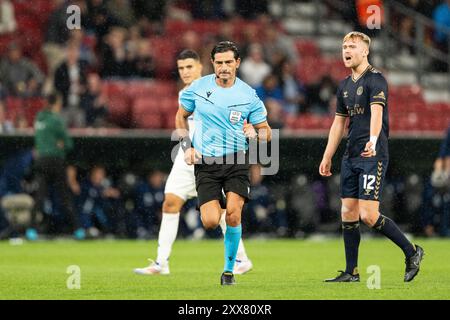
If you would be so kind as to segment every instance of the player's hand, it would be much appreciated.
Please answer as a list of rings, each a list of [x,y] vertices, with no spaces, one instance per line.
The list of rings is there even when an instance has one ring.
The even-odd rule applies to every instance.
[[[325,176],[327,177],[332,175],[331,170],[331,166],[332,164],[331,159],[326,159],[324,158],[320,164],[319,171],[319,172],[321,176]]]
[[[252,124],[248,123],[247,120],[244,120],[244,124],[243,129],[245,137],[250,139],[252,140],[257,138],[257,133],[255,129]]]
[[[190,148],[186,150],[184,154],[184,158],[185,162],[189,165],[192,165],[199,162],[201,159],[201,154],[193,148]]]
[[[373,147],[373,143],[370,141],[369,140],[366,144],[364,151],[361,155],[363,157],[367,157],[365,158],[376,156],[376,152],[374,148]]]

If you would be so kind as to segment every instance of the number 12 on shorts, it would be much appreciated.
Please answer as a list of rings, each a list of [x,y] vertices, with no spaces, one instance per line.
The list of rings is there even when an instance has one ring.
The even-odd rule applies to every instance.
[[[375,183],[375,175],[363,175],[363,180],[364,178],[363,185],[363,189],[369,190],[373,190],[374,188],[373,184]]]

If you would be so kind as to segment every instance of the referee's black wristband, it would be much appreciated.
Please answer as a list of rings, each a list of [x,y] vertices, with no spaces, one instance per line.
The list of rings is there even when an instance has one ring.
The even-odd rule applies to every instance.
[[[192,148],[192,144],[191,140],[189,136],[184,137],[180,138],[180,144],[183,151],[184,152],[188,149]]]

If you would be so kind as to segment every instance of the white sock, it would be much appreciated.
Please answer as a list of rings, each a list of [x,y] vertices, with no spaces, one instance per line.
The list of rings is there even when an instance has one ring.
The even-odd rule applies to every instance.
[[[248,260],[248,259],[243,242],[241,236],[241,240],[240,238],[238,249],[236,257],[237,260],[244,261]],[[226,214],[226,211],[224,211],[221,216],[220,223],[220,225],[223,235],[225,235],[226,229],[227,227],[225,218]]]
[[[162,265],[167,265],[171,253],[172,247],[177,235],[178,227],[179,223],[180,213],[163,213],[160,228],[158,239],[158,243],[157,256],[156,262]]]

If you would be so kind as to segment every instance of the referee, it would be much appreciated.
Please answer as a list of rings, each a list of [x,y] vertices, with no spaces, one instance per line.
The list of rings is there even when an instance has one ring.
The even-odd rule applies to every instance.
[[[62,98],[56,94],[50,94],[47,98],[48,105],[38,114],[34,125],[35,129],[35,147],[37,155],[37,159],[35,164],[38,187],[35,206],[32,212],[31,227],[27,230],[26,235],[29,240],[37,240],[38,236],[37,229],[37,212],[43,212],[44,202],[48,195],[48,189],[51,185],[58,194],[61,204],[75,231],[74,236],[78,239],[83,239],[85,236],[84,230],[80,228],[79,219],[74,207],[72,198],[68,188],[65,166],[65,156],[73,147],[73,143],[59,114],[62,107]]]
[[[246,153],[248,146],[246,139],[259,139],[263,141],[271,141],[271,130],[266,120],[267,113],[264,105],[252,88],[236,76],[240,63],[239,51],[234,43],[229,41],[224,41],[217,44],[211,52],[211,59],[214,69],[214,74],[205,76],[195,81],[185,90],[180,94],[180,106],[176,116],[176,128],[181,141],[181,146],[185,153],[185,161],[190,165],[195,164],[194,168],[199,205],[203,224],[206,229],[212,229],[218,227],[222,211],[220,203],[222,196],[222,189],[226,196],[226,221],[227,227],[224,239],[225,255],[224,253],[225,264],[221,279],[221,285],[231,285],[235,283],[233,272],[238,246],[242,234],[241,221],[242,208],[249,196],[250,187],[249,176],[249,165]],[[194,112],[195,130],[192,143],[189,138],[187,118]]]

